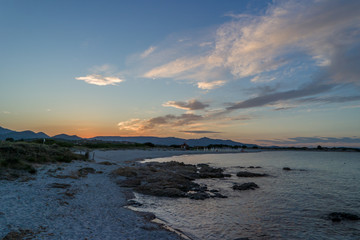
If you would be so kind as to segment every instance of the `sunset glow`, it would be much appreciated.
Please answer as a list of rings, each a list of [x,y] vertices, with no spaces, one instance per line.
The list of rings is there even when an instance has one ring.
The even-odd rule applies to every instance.
[[[148,136],[193,138],[210,137],[263,145],[326,146],[345,146],[360,147],[360,1],[324,1],[211,1],[44,1],[20,1],[0,1],[0,24],[2,31],[0,42],[0,126],[17,131],[29,130],[46,133],[51,136],[62,133],[84,137],[107,136]]]

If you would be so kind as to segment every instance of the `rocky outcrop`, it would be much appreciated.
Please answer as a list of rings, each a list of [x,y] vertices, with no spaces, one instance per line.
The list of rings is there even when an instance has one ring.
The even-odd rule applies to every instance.
[[[232,188],[234,189],[232,190],[256,190],[254,189],[259,188],[259,186],[253,182],[247,182],[249,183],[244,183],[240,185],[236,184],[234,184]]]
[[[255,173],[245,171],[241,171],[236,174],[239,177],[263,177],[268,176],[267,174]]]
[[[339,222],[343,220],[348,220],[355,221],[360,220],[360,217],[357,215],[349,213],[341,212],[333,212],[327,215],[327,219],[328,219],[334,222]]]
[[[194,182],[192,180],[203,178],[223,178],[229,175],[223,173],[223,169],[219,168],[213,168],[206,164],[193,165],[172,161],[174,162],[168,162],[160,163],[154,162],[138,165],[140,166],[128,167],[123,167],[118,169],[113,172],[113,176],[117,177],[120,176],[127,178],[118,178],[117,183],[123,187],[129,187],[140,193],[157,196],[172,197],[187,197],[192,199],[201,200],[212,197],[220,197],[218,198],[226,197],[217,192],[209,192],[206,186],[202,186]]]

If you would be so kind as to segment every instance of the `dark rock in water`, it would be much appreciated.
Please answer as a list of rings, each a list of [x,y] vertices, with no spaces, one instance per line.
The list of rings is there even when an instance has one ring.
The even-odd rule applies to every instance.
[[[249,183],[245,183],[240,185],[234,184],[232,188],[235,190],[256,190],[254,189],[259,188],[259,186],[253,182],[247,182]]]
[[[212,190],[208,191],[214,193],[219,192],[219,191],[215,189],[210,189]]]
[[[192,181],[201,178],[222,178],[226,175],[223,174],[223,169],[217,168],[213,168],[206,164],[200,164],[197,166],[189,164],[185,164],[180,162],[166,162],[162,163],[154,162],[147,163],[132,167],[123,167],[113,171],[112,175],[117,178],[117,183],[123,187],[131,187],[134,191],[148,195],[168,197],[186,197],[199,200],[211,197],[206,185],[200,185]],[[126,179],[120,178],[120,180],[117,176],[127,177]],[[214,197],[221,197],[220,194]]]
[[[188,196],[190,199],[201,200],[203,200],[211,197],[210,196],[208,193],[204,192],[196,192],[194,193],[189,193]]]
[[[58,183],[54,183],[46,185],[51,188],[61,188],[65,189],[63,188],[68,188],[72,186],[70,184]]]
[[[196,166],[200,167],[199,172],[199,177],[202,178],[223,178],[226,176],[223,173],[223,169],[219,168],[215,168],[211,167],[206,164],[199,164]]]
[[[343,220],[349,220],[353,221],[360,220],[360,217],[354,214],[347,213],[343,212],[334,212],[327,215],[327,219],[328,219],[334,222],[339,222]]]
[[[228,197],[217,192],[213,193],[213,196],[210,197],[217,198],[228,198]]]
[[[252,168],[250,169],[256,168],[254,166],[250,166],[247,168]]]
[[[283,170],[287,171],[291,171],[292,169],[288,167],[284,167]]]
[[[236,240],[251,240],[248,238],[235,238],[237,239],[233,239]]]
[[[266,174],[254,173],[245,171],[241,171],[237,173],[237,176],[240,177],[260,177],[269,176]]]

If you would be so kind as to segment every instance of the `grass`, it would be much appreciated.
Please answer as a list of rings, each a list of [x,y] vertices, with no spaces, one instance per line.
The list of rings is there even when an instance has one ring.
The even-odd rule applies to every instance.
[[[47,145],[35,143],[19,142],[2,142],[0,145],[0,169],[11,169],[22,170],[26,171],[30,173],[36,173],[35,164],[40,164],[60,162],[70,162],[73,160],[86,160],[85,156],[73,153],[69,148],[63,147],[56,145]]]

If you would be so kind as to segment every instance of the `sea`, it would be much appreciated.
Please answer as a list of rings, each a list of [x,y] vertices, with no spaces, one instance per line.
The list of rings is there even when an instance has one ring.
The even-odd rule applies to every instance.
[[[332,212],[345,212],[360,215],[360,153],[354,152],[278,151],[264,151],[264,152],[216,154],[186,155],[146,160],[159,162],[172,161],[177,161],[191,164],[206,163],[211,166],[224,168],[226,173],[230,173],[232,177],[221,179],[207,179],[195,180],[201,184],[206,184],[209,189],[215,189],[229,198],[213,198],[202,200],[193,200],[185,198],[172,198],[148,196],[136,193],[136,200],[144,204],[136,210],[152,212],[169,226],[182,232],[191,239],[201,239],[212,240],[227,239],[231,240],[245,238],[253,240],[274,239],[278,240],[285,239],[319,239],[360,240],[360,221],[349,221],[333,222],[325,217]],[[240,184],[246,182],[254,182],[260,187],[254,190],[240,191],[231,189],[234,184]],[[270,174],[268,177],[250,178],[238,178],[236,172],[245,171]],[[292,171],[284,171],[283,167],[288,167]]]

